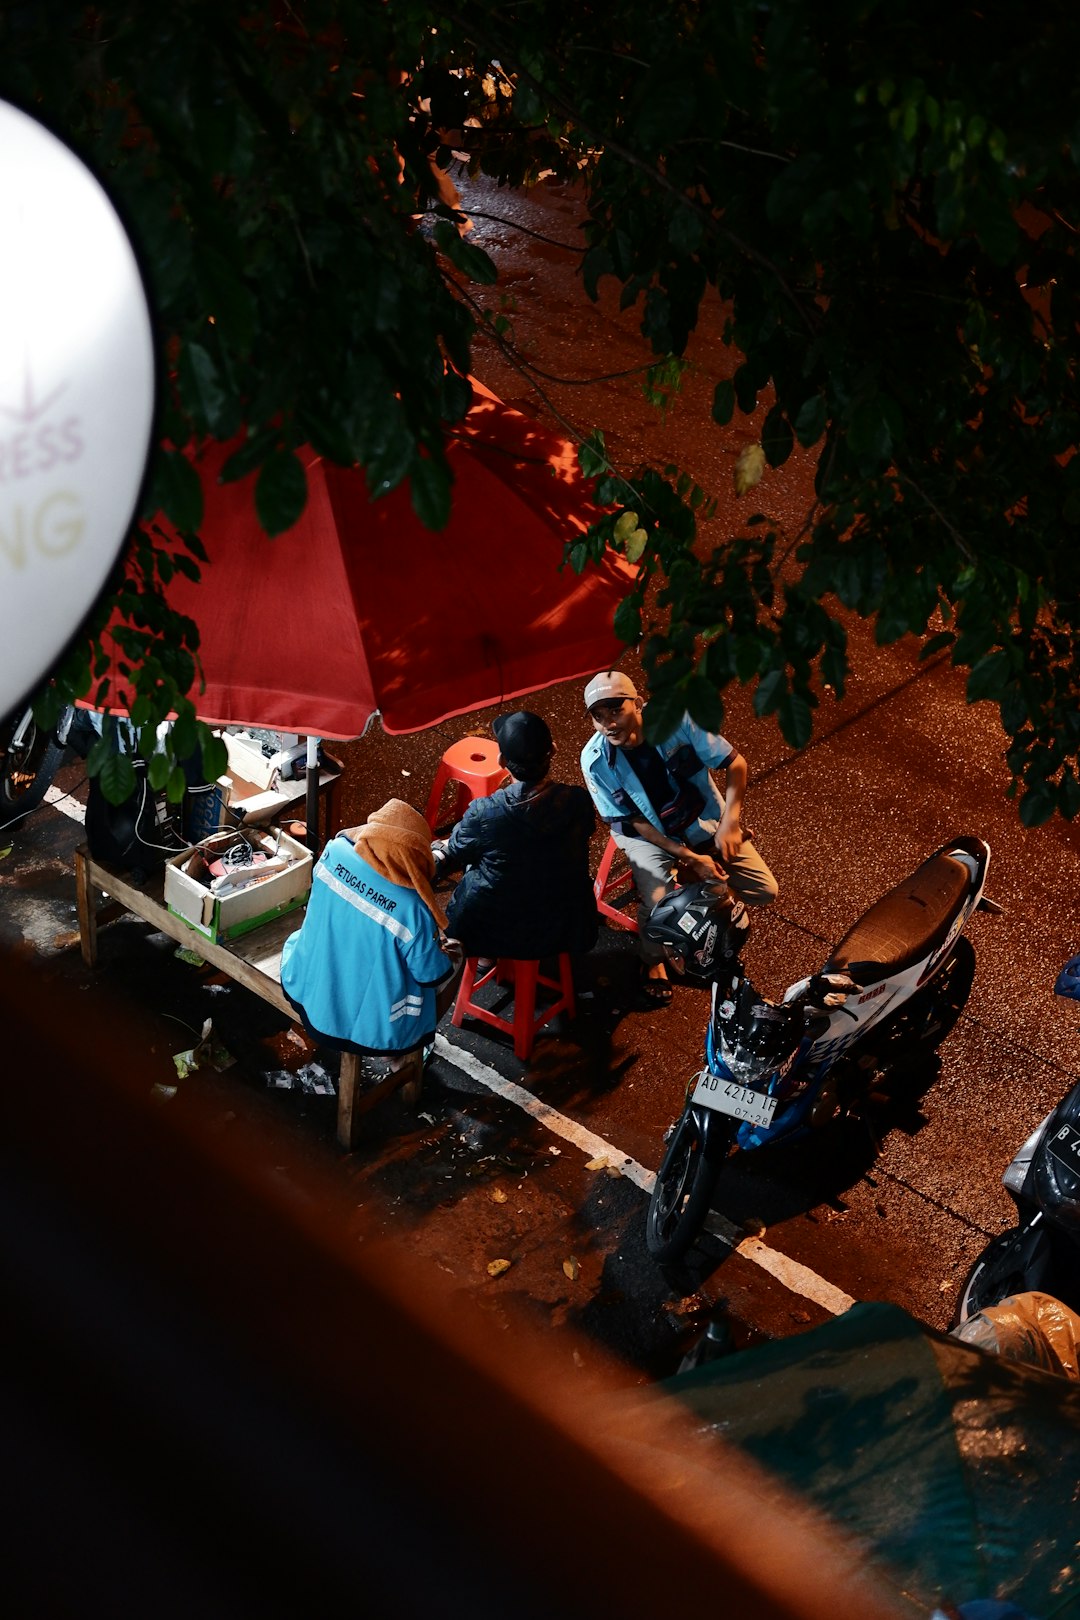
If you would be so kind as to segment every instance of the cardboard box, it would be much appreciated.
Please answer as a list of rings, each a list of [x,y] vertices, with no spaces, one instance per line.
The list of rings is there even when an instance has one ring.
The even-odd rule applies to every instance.
[[[246,825],[264,824],[274,819],[299,801],[307,790],[303,784],[286,784],[291,791],[284,792],[279,789],[262,789],[242,778],[231,776],[225,779],[227,783],[227,805],[234,815]]]
[[[282,833],[263,833],[252,830],[243,835],[254,848],[289,857],[290,865],[283,871],[275,872],[256,883],[229,893],[214,895],[208,882],[193,876],[185,869],[198,854],[190,849],[170,858],[165,865],[164,898],[167,909],[187,922],[196,931],[215,942],[237,938],[306,903],[311,884],[312,854],[304,845]],[[216,835],[201,846],[203,852],[210,854],[235,842],[240,833],[233,831]]]

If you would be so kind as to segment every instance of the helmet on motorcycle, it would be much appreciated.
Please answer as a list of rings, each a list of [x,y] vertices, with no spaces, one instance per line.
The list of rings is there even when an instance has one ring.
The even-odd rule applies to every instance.
[[[748,935],[749,923],[744,904],[733,897],[725,885],[700,882],[671,890],[654,908],[644,926],[644,936],[653,943],[662,945],[680,960],[687,975],[706,981],[713,979],[740,950]]]

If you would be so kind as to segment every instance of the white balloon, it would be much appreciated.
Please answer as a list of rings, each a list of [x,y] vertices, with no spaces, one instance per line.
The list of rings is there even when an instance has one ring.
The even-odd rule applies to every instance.
[[[0,217],[4,222],[4,250],[0,257],[0,716],[41,683],[100,591],[134,518],[150,447],[155,391],[155,363],[150,313],[138,264],[120,219],[99,182],[67,146],[25,113],[0,100]]]

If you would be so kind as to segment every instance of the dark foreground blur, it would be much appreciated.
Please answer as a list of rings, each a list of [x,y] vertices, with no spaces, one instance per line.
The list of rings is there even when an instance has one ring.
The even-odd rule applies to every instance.
[[[73,1024],[21,962],[6,959],[0,989],[5,1045],[0,1240],[6,1325],[0,1412],[10,1490],[4,1579],[11,1613],[185,1616],[367,1613],[380,1616],[652,1616],[669,1608],[797,1620],[856,1612],[865,1620],[903,1614],[824,1526],[736,1457],[696,1452],[685,1420],[663,1398],[627,1405],[569,1390],[537,1342],[503,1350],[487,1328],[389,1244],[347,1245],[322,1214],[292,1197],[232,1140],[157,1111],[129,1062],[132,1009],[119,1018],[104,995]]]

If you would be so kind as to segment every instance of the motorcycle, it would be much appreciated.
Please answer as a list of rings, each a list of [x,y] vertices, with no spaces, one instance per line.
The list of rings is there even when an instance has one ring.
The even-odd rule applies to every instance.
[[[21,820],[42,802],[65,755],[76,714],[74,707],[69,705],[62,709],[54,727],[50,729],[40,726],[35,719],[32,706],[28,706],[8,718],[0,727],[0,831]]]
[[[976,908],[1000,909],[983,896],[991,851],[981,839],[962,835],[944,845],[866,911],[839,941],[820,972],[791,985],[778,1005],[759,995],[738,959],[746,924],[743,906],[701,883],[672,891],[653,911],[645,931],[689,977],[712,984],[704,1067],[689,1081],[683,1112],[671,1130],[651,1195],[646,1232],[649,1253],[662,1264],[676,1261],[690,1248],[704,1225],[723,1164],[733,1149],[748,1151],[819,1128],[869,1090],[870,1078],[932,1050],[953,1027],[968,998],[974,975],[974,950],[962,933]]]
[[[1017,1207],[1018,1225],[992,1239],[980,1254],[962,1286],[953,1326],[959,1326],[989,1306],[1017,1293],[1044,1292],[1060,1300],[1072,1310],[1080,1311],[1080,1083],[1076,1084],[1032,1132],[1004,1172],[1003,1183]],[[1054,993],[1080,1001],[1080,956],[1071,958],[1055,981]]]

